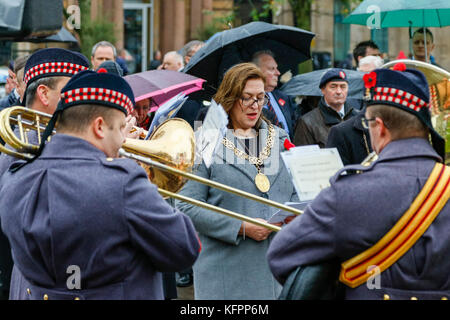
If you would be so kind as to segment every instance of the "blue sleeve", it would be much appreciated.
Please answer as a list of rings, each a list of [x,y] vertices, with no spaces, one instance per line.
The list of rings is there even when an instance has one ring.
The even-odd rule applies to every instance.
[[[336,253],[335,246],[335,236],[336,214],[334,206],[336,202],[336,193],[335,188],[331,187],[323,190],[305,210],[303,214],[297,217],[276,234],[270,245],[267,256],[271,270],[275,277],[280,283],[284,283],[289,274],[301,265],[307,265],[321,262],[333,259]]]
[[[195,229],[190,219],[186,215],[170,206],[162,197],[158,192],[156,186],[149,182],[144,170],[140,167],[135,170],[128,173],[126,178],[128,180],[124,187],[125,215],[126,221],[132,242],[146,254],[150,259],[152,264],[160,271],[170,272],[177,271],[191,267],[195,261],[199,253],[200,245]]]

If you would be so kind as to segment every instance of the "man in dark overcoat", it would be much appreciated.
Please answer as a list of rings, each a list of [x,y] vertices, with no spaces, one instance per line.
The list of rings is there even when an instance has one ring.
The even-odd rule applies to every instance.
[[[296,146],[317,144],[321,148],[325,147],[330,129],[333,126],[356,115],[356,112],[351,105],[347,102],[348,86],[348,81],[347,76],[344,70],[335,68],[328,71],[322,76],[319,86],[322,92],[323,96],[319,102],[318,106],[301,117],[297,122],[293,142]]]
[[[364,108],[357,115],[334,126],[330,130],[325,148],[337,148],[344,165],[355,164],[359,164],[372,153],[369,131],[363,127],[362,120],[364,118],[365,110]]]

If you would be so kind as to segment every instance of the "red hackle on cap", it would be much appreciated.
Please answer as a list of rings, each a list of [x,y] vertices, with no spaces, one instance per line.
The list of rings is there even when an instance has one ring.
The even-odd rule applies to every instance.
[[[108,73],[108,72],[105,68],[101,68],[97,70],[97,73]]]
[[[398,62],[400,63],[395,64],[393,68],[393,70],[402,72],[406,70],[406,65],[402,62]]]
[[[398,55],[396,59],[398,60],[403,59],[407,59],[407,57],[403,51],[401,50]]]

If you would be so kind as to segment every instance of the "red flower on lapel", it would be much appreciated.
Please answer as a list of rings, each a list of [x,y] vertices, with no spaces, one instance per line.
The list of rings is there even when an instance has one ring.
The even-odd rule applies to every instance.
[[[369,89],[375,86],[376,84],[376,80],[377,76],[375,72],[371,72],[367,74],[366,73],[363,77],[363,79],[365,86],[365,88]]]
[[[284,106],[286,102],[286,101],[280,98],[278,101],[278,103],[280,106]]]
[[[285,139],[284,144],[285,149],[288,150],[293,147],[295,147],[295,145],[290,142],[289,139]]]

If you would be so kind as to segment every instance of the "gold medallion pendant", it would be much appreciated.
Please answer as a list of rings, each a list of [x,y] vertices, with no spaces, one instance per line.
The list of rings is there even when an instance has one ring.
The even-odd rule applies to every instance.
[[[257,187],[261,192],[265,193],[269,191],[270,187],[270,182],[267,176],[261,173],[258,173],[255,177],[255,183]]]

